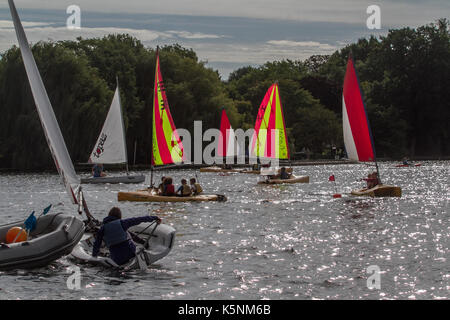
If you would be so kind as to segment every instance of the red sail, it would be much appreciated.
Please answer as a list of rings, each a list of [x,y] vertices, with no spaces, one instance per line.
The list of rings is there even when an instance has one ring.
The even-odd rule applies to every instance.
[[[360,161],[375,161],[375,155],[372,137],[364,104],[361,90],[354,65],[353,59],[350,57],[348,61],[343,90],[343,124],[344,140],[346,149],[349,159]]]

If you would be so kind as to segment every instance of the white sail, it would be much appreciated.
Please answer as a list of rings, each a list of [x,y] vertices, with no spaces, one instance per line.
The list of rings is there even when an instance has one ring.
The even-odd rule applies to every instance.
[[[78,203],[73,191],[73,185],[79,185],[79,179],[76,174],[69,154],[62,135],[55,115],[30,48],[23,28],[15,6],[13,0],[8,0],[23,60],[38,113],[44,130],[45,136],[58,171],[61,177],[72,202]]]
[[[126,145],[125,138],[123,120],[120,102],[119,87],[117,86],[112,103],[99,137],[90,156],[89,161],[91,163],[113,164],[126,163],[127,161]]]

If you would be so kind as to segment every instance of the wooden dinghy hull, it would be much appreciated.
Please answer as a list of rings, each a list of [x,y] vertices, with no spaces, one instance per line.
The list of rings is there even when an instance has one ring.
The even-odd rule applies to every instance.
[[[2,243],[0,247],[0,270],[25,269],[29,269],[43,267],[65,255],[68,255],[81,239],[85,230],[84,222],[74,216],[60,213],[55,214],[48,214],[39,218],[36,225],[36,229],[30,233],[30,240],[22,242],[10,244],[5,244],[6,233],[12,227],[22,227],[24,222],[22,221],[0,226],[0,242]]]
[[[82,184],[107,184],[105,183],[113,184],[117,184],[121,183],[128,184],[133,184],[142,183],[146,180],[144,175],[129,175],[127,176],[109,176],[94,178],[95,177],[87,178],[82,178],[81,181]]]
[[[309,176],[298,176],[300,177],[295,177],[288,179],[273,179],[266,181],[259,181],[258,184],[271,184],[269,185],[278,184],[286,184],[305,183],[309,183]]]
[[[385,185],[378,185],[370,189],[353,190],[351,193],[352,195],[359,196],[382,197],[401,197],[402,193],[402,189],[400,187]]]
[[[140,191],[124,192],[118,192],[118,201],[146,202],[193,202],[216,201],[225,201],[228,199],[223,195],[201,195],[185,197],[171,196],[161,196],[153,192],[149,192],[148,190],[138,190]]]

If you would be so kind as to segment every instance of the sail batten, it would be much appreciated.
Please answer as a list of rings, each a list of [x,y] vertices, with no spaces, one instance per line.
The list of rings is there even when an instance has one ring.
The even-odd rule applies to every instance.
[[[119,87],[117,86],[110,108],[98,139],[90,156],[89,161],[91,163],[114,164],[118,164],[127,163],[125,132],[122,111],[120,101]]]
[[[157,50],[156,61],[156,65],[154,91],[153,111],[152,122],[152,165],[162,165],[176,163],[181,163],[183,160],[183,146],[177,132],[171,115],[160,68],[159,52]]]
[[[251,145],[251,153],[253,156],[260,157],[282,159],[290,159],[289,149],[287,141],[287,136],[284,119],[278,84],[274,83],[268,90],[259,108],[255,125],[255,130]]]
[[[48,144],[57,169],[65,186],[72,203],[76,204],[77,200],[72,189],[81,182],[76,173],[65,143],[50,101],[35,61],[29,45],[21,22],[15,6],[13,0],[8,0],[13,21],[27,76],[28,77],[32,93],[45,136]]]
[[[364,103],[362,93],[352,57],[350,57],[348,61],[343,90],[343,122],[344,142],[349,159],[359,161],[376,161],[373,140]]]

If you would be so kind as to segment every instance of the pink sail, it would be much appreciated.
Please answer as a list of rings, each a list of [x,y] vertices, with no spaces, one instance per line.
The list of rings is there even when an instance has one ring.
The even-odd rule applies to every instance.
[[[343,90],[343,125],[344,141],[347,153],[349,159],[359,161],[375,161],[375,154],[372,136],[359,82],[352,57],[349,57],[348,61]]]

